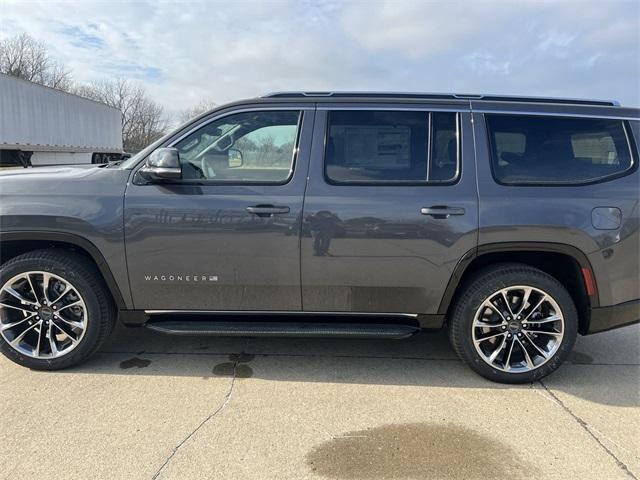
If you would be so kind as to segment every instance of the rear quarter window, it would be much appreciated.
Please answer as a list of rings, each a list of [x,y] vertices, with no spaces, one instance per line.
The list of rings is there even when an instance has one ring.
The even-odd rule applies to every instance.
[[[518,115],[486,114],[492,169],[495,179],[502,184],[581,184],[613,178],[623,174],[632,168],[633,161],[624,121],[611,119],[532,116]]]

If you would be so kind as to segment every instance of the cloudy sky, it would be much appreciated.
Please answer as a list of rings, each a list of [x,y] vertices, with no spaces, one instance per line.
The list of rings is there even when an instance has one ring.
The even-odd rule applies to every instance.
[[[78,82],[120,76],[144,82],[153,98],[173,114],[204,99],[218,103],[280,90],[389,90],[443,92],[475,92],[619,99],[623,104],[640,107],[640,0],[557,1],[553,2],[493,1],[446,2],[402,0],[379,1],[335,0],[122,2],[118,1],[40,2],[0,0],[0,38],[24,32],[46,42],[53,56],[68,65]]]

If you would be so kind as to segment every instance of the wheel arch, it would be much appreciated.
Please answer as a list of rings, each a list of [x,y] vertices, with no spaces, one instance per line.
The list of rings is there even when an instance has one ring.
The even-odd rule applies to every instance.
[[[447,316],[461,288],[474,272],[489,265],[506,262],[516,262],[530,265],[544,271],[557,279],[569,290],[578,311],[579,319],[579,332],[584,335],[589,328],[591,309],[599,306],[598,291],[594,271],[585,253],[577,248],[567,244],[540,242],[506,242],[481,245],[465,254],[457,264],[447,286],[437,313]],[[593,293],[589,296],[583,275],[585,268],[592,282]]]
[[[0,232],[0,265],[11,259],[26,252],[46,248],[59,248],[78,252],[83,255],[93,263],[105,283],[114,303],[119,310],[127,308],[121,291],[104,257],[98,248],[89,240],[79,235],[62,232],[40,231],[16,231],[12,232]]]

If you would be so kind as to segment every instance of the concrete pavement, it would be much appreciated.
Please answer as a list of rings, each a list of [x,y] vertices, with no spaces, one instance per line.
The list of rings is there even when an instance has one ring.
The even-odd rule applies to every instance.
[[[404,341],[302,339],[244,339],[167,337],[142,329],[118,328],[101,352],[84,365],[64,372],[32,372],[0,358],[0,478],[231,479],[424,479],[551,478],[609,479],[640,478],[640,325],[598,335],[579,338],[571,360],[542,382],[517,387],[490,383],[474,374],[456,359],[443,334],[423,334]]]

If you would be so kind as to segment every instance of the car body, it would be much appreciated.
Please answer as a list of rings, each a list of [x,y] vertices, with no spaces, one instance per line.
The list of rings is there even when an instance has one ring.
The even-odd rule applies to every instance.
[[[525,265],[543,272],[563,285],[576,309],[576,331],[587,335],[640,320],[640,259],[638,143],[640,136],[640,110],[602,101],[465,95],[292,92],[265,96],[220,107],[184,125],[125,162],[90,168],[56,167],[3,172],[0,176],[0,255],[3,263],[37,249],[71,250],[94,266],[122,322],[180,334],[260,335],[265,334],[403,336],[408,332],[385,327],[410,326],[412,331],[446,326],[465,286],[484,270],[496,265]],[[518,293],[513,302],[526,300]]]

